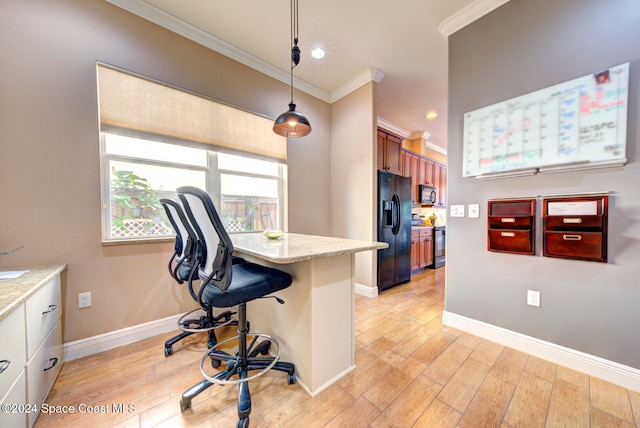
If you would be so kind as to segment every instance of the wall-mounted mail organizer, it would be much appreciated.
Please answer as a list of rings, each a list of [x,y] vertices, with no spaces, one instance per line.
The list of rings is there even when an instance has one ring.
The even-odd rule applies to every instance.
[[[536,198],[528,199],[501,199],[488,201],[488,241],[487,245],[489,251],[533,255],[535,252],[535,230]]]
[[[583,196],[547,197],[543,199],[543,256],[554,257],[601,262],[607,262],[608,196],[600,195]]]

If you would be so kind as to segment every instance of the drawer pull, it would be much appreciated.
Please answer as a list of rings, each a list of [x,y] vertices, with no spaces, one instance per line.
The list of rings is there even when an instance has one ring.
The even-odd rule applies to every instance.
[[[501,236],[504,237],[515,237],[515,232],[501,232]]]
[[[57,309],[57,305],[53,304],[54,305],[49,305],[49,310],[41,313],[43,314],[41,315],[46,315],[48,313],[55,311]]]
[[[4,372],[9,366],[11,362],[9,361],[11,360],[0,360],[0,374]]]
[[[582,223],[582,219],[580,218],[563,218],[563,223],[568,224],[578,224]]]
[[[51,363],[52,364],[48,367],[44,369],[45,372],[51,369],[56,366],[58,362],[58,358],[56,357],[54,357],[49,360]]]
[[[582,236],[578,235],[563,235],[563,239],[566,241],[580,241],[582,238]]]
[[[501,218],[501,222],[504,223],[515,223],[515,218]]]

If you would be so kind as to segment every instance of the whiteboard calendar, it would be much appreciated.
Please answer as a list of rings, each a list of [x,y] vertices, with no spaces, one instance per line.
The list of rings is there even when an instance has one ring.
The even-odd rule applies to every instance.
[[[567,164],[621,160],[626,158],[626,140],[629,68],[627,63],[470,112],[464,114],[463,159],[463,177],[469,177]]]

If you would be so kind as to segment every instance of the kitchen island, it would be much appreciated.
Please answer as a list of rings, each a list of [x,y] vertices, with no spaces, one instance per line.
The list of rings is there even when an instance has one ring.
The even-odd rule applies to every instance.
[[[268,334],[276,338],[280,344],[282,361],[294,362],[299,383],[313,397],[354,369],[355,333],[355,253],[386,248],[386,243],[287,233],[278,239],[268,239],[258,233],[239,233],[231,235],[236,255],[250,261],[287,272],[293,276],[293,285],[275,294],[286,302],[280,306],[275,299],[258,299],[249,303],[247,316],[251,324],[251,332]]]

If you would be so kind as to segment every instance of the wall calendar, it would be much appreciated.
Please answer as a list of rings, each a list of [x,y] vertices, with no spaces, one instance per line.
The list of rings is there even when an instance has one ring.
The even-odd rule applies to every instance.
[[[626,162],[626,141],[629,64],[627,63],[469,112],[464,114],[463,161],[463,177],[470,177],[529,170],[535,173],[545,167],[555,167],[565,165],[577,165],[620,160]]]

